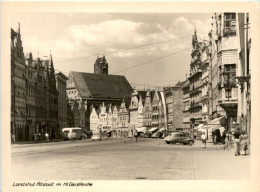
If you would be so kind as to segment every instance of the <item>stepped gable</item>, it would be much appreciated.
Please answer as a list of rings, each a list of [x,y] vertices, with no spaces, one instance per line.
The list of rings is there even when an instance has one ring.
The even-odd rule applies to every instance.
[[[72,71],[73,79],[81,97],[84,98],[99,98],[116,99],[120,99],[127,98],[132,95],[133,89],[127,80],[124,76],[114,75],[105,75],[89,73],[77,72]]]
[[[138,96],[138,102],[140,99],[140,95],[142,99],[142,105],[144,106],[146,95],[147,91],[143,90],[137,90]]]

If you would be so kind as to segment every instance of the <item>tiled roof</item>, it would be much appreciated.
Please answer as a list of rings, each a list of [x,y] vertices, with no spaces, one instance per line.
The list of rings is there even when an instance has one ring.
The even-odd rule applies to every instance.
[[[89,73],[76,72],[72,71],[71,73],[73,77],[76,86],[82,98],[94,98],[121,99],[130,97],[133,91],[133,89],[127,80],[124,76],[114,75],[105,75]]]

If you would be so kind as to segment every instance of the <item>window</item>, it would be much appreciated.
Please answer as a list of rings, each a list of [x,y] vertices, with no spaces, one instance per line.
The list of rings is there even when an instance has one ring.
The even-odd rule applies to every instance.
[[[225,13],[224,24],[224,35],[235,35],[236,33],[236,13]]]
[[[225,65],[224,68],[224,74],[223,72],[224,78],[224,86],[229,87],[236,87],[236,78],[235,80],[236,72],[236,65],[234,64],[230,65]]]

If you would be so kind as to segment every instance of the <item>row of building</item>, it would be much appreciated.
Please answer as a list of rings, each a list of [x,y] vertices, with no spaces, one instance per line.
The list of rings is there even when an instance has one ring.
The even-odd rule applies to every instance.
[[[15,134],[18,141],[31,140],[33,137],[34,132],[43,132],[41,133],[49,132],[52,137],[59,136],[60,134],[59,128],[65,126],[67,123],[67,114],[66,87],[66,83],[67,77],[61,73],[55,73],[53,62],[51,53],[49,57],[39,58],[33,59],[32,53],[24,55],[20,31],[20,23],[17,32],[11,29],[11,133]]]
[[[227,130],[231,131],[238,128],[245,131],[250,134],[251,109],[250,70],[250,48],[251,42],[249,26],[249,15],[245,13],[216,13],[212,18],[211,29],[206,40],[199,40],[195,30],[192,40],[192,48],[190,68],[190,72],[188,80],[182,88],[183,92],[183,101],[184,107],[183,114],[184,116],[183,121],[184,125],[191,128],[192,131],[197,128],[203,127],[207,129],[211,127],[215,128],[220,126]]]
[[[195,130],[203,127],[207,129],[221,126],[228,131],[238,127],[250,134],[251,103],[250,76],[250,46],[251,42],[249,30],[249,15],[242,13],[221,13],[213,15],[211,30],[208,34],[208,39],[199,40],[196,29],[192,38],[192,47],[190,69],[190,73],[187,79],[169,87],[165,87],[164,90],[134,90],[125,77],[118,75],[109,75],[108,70],[108,64],[105,57],[97,57],[94,67],[94,73],[87,73],[71,71],[67,77],[61,73],[55,73],[52,57],[33,59],[32,54],[24,55],[20,31],[20,25],[17,32],[11,29],[11,96],[12,101],[11,112],[11,130],[18,140],[31,140],[34,132],[48,132],[54,137],[60,137],[62,127],[81,127],[88,130],[112,132],[115,134],[132,136],[134,130],[141,130],[161,127],[165,130],[172,131],[179,129],[188,129],[193,135]]]

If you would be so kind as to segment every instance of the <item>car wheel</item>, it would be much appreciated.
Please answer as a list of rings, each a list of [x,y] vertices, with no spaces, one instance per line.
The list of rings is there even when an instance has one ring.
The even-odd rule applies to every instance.
[[[192,143],[194,142],[190,141],[188,142],[189,146],[192,146],[194,144]]]
[[[165,142],[168,144],[170,144],[170,142],[168,141]]]

